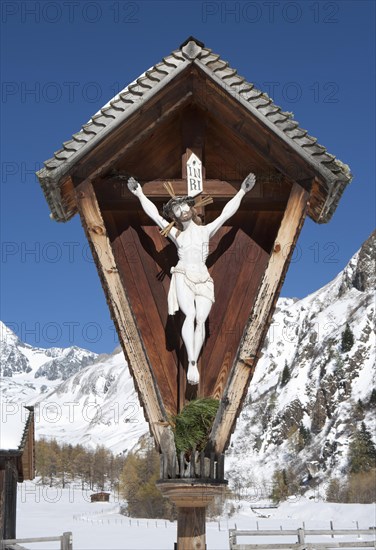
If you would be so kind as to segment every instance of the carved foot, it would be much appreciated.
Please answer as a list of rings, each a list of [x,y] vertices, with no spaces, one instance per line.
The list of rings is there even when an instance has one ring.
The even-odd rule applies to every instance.
[[[187,380],[189,384],[193,385],[197,385],[199,382],[199,374],[196,362],[192,360],[189,364],[187,375]]]

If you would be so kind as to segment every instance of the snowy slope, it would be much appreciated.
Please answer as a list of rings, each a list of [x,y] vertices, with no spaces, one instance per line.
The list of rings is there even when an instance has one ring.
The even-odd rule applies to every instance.
[[[72,532],[73,548],[77,550],[165,550],[173,548],[176,537],[177,526],[176,522],[130,518],[120,515],[118,500],[111,495],[109,503],[90,503],[89,491],[81,491],[79,486],[66,488],[42,486],[29,482],[18,485],[17,526],[17,537],[28,537],[55,536],[68,531]],[[247,503],[243,503],[242,511],[229,518],[225,515],[217,521],[207,521],[206,526],[207,544],[208,550],[227,550],[229,546],[228,528],[269,530],[274,529],[296,529],[305,524],[306,529],[328,529],[332,520],[335,529],[354,529],[358,523],[359,529],[367,529],[374,524],[374,506],[370,504],[334,504],[300,499],[299,502],[285,502],[278,508],[273,510],[269,518],[260,518]],[[60,543],[55,542],[38,543],[38,550],[52,550],[60,548]],[[280,538],[269,537],[252,540],[259,543],[281,542]],[[372,530],[369,536],[362,535],[361,540],[373,540]],[[247,542],[247,539],[239,538],[239,542]],[[27,547],[36,547],[29,543]],[[284,538],[292,541],[297,539]]]
[[[36,405],[37,424],[37,436],[56,439],[73,444],[82,444],[90,448],[94,448],[98,445],[105,445],[115,453],[122,453],[127,451],[135,445],[140,437],[148,430],[134,387],[133,381],[128,370],[123,354],[120,350],[116,350],[113,354],[80,371],[59,385],[51,392],[46,395],[41,396],[32,404]]]
[[[229,476],[238,480],[240,484],[264,479],[268,480],[276,468],[293,467],[303,478],[309,474],[324,478],[330,475],[339,475],[346,471],[348,446],[354,431],[363,419],[371,433],[376,434],[375,411],[368,405],[375,381],[375,234],[373,234],[340,274],[323,288],[301,300],[280,299],[268,335],[262,359],[258,363],[245,406],[239,418],[227,457]],[[341,338],[348,322],[356,342],[348,353],[341,352]],[[311,443],[300,449],[299,429],[302,424],[311,434]],[[292,377],[284,386],[281,382],[282,373],[286,364]],[[359,398],[364,406],[363,418],[356,417],[355,411]],[[245,471],[248,479],[243,479]]]

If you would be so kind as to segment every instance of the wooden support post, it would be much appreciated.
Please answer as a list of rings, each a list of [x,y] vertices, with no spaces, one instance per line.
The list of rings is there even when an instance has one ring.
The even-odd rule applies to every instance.
[[[206,507],[178,507],[177,547],[177,550],[204,550],[206,547]]]
[[[299,528],[298,531],[297,536],[298,534],[298,544],[303,545],[305,545],[305,532],[303,528]]]
[[[72,532],[64,532],[61,538],[61,550],[72,550],[73,546],[72,545]]]
[[[157,482],[157,486],[164,497],[168,498],[177,506],[178,514],[177,539],[176,550],[206,550],[206,508],[216,496],[222,495],[226,487],[226,483],[205,483],[189,478],[176,480],[162,480]]]
[[[17,486],[18,473],[17,471],[15,459],[6,460],[4,476],[4,488],[3,517],[0,519],[3,525],[3,535],[4,539],[16,538],[16,530]]]
[[[236,545],[237,541],[236,534],[236,530],[234,529],[229,529],[229,540],[230,550],[234,550],[233,549]]]

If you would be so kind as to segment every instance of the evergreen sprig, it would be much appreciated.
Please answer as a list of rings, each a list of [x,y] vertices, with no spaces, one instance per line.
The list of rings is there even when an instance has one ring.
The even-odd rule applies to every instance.
[[[212,398],[199,398],[191,401],[184,407],[180,413],[172,418],[172,426],[174,431],[176,448],[178,453],[183,452],[190,452],[194,449],[200,451],[205,448],[213,422],[219,406],[219,401]]]

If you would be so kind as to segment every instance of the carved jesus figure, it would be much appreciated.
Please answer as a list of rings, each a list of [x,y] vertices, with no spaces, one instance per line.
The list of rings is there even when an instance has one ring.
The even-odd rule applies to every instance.
[[[173,315],[180,309],[186,317],[182,327],[182,338],[187,351],[188,361],[187,381],[193,385],[199,384],[199,374],[197,363],[205,338],[205,323],[214,302],[214,285],[207,268],[206,261],[209,251],[209,241],[226,221],[236,213],[245,194],[254,187],[256,180],[254,174],[250,173],[243,182],[240,189],[231,200],[227,203],[219,216],[213,221],[206,225],[200,225],[200,220],[194,208],[195,200],[191,197],[173,197],[163,208],[164,217],[160,215],[156,206],[145,196],[139,183],[133,178],[128,179],[128,187],[133,194],[137,196],[144,211],[167,235],[177,248],[179,261],[176,266],[171,268],[172,275],[168,297],[168,314]],[[176,227],[167,221],[165,217],[170,218]]]

